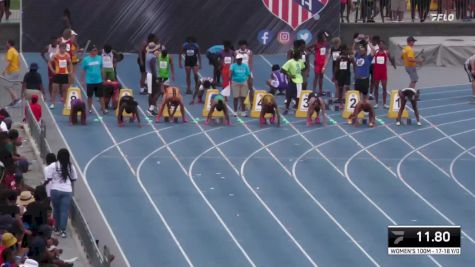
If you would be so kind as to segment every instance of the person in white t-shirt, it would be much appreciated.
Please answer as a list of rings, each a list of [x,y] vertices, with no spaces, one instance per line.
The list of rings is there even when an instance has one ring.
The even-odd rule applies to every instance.
[[[69,151],[63,148],[58,151],[57,156],[57,161],[47,166],[45,173],[47,181],[51,184],[51,197],[53,208],[53,215],[56,222],[56,226],[55,231],[60,234],[61,237],[66,238],[66,230],[68,215],[72,200],[72,183],[77,180],[77,173],[75,168],[71,163]]]

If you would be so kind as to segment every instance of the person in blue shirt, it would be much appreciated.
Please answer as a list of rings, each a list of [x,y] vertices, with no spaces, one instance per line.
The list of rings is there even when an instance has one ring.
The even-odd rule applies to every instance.
[[[238,103],[240,100],[241,108],[241,116],[247,116],[245,110],[245,106],[244,101],[249,92],[248,81],[251,75],[250,69],[248,65],[242,63],[243,59],[242,55],[238,54],[236,57],[236,63],[232,64],[230,68],[231,88],[233,96],[234,114],[235,118],[237,115]]]
[[[84,80],[87,88],[87,98],[89,113],[92,113],[92,109],[93,97],[94,95],[100,99],[101,109],[104,115],[108,112],[105,108],[104,100],[103,95],[103,66],[102,57],[98,55],[98,49],[93,45],[91,48],[90,53],[83,59],[82,64],[82,71],[81,80],[84,85]]]
[[[368,93],[370,84],[369,80],[370,74],[371,63],[375,53],[375,49],[369,41],[368,43],[369,37],[365,35],[365,41],[356,43],[356,41],[353,45],[353,50],[355,55],[354,59],[355,65],[354,63],[355,83],[355,90],[359,91],[362,95],[364,99],[368,100]],[[370,53],[368,53],[368,46],[370,50]]]
[[[207,50],[207,54],[206,55],[209,61],[209,65],[213,66],[213,79],[216,83],[217,86],[221,86],[220,77],[221,79],[221,61],[220,59],[221,53],[224,49],[224,45],[214,45]]]
[[[201,58],[199,45],[196,42],[196,37],[188,37],[183,45],[182,49],[179,54],[179,68],[183,68],[182,61],[182,55],[185,55],[184,61],[185,61],[186,85],[187,85],[186,94],[192,94],[191,87],[191,82],[190,78],[191,74],[191,70],[193,70],[195,85],[195,90],[197,90],[199,85],[198,83],[199,79],[198,73],[201,68]]]

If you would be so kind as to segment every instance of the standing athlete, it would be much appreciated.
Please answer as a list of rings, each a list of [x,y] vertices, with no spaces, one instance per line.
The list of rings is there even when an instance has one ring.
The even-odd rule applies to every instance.
[[[199,77],[198,73],[201,68],[201,57],[200,53],[199,46],[196,42],[195,37],[188,37],[183,45],[182,49],[179,54],[179,68],[183,68],[182,61],[182,54],[186,55],[184,60],[185,62],[186,86],[187,86],[186,90],[186,94],[192,94],[191,85],[191,80],[190,78],[191,74],[191,70],[193,70],[194,79],[195,83],[195,90],[198,86]]]
[[[284,112],[284,115],[288,114],[289,107],[292,99],[296,99],[296,105],[298,108],[300,94],[302,90],[303,78],[302,74],[305,69],[305,65],[298,50],[293,53],[293,58],[287,61],[282,67],[282,72],[286,74],[289,79],[289,83],[286,92],[286,108]]]
[[[220,56],[221,62],[221,71],[223,80],[222,84],[222,88],[226,88],[230,83],[230,67],[234,60],[234,51],[231,42],[227,41],[223,42],[224,47],[223,51],[222,51]]]
[[[171,80],[175,82],[175,73],[173,61],[173,56],[169,55],[167,50],[166,49],[161,52],[157,58],[158,74],[158,81],[160,88],[160,93],[158,94],[163,94],[164,90],[165,84],[169,82],[170,74],[171,72]]]
[[[149,106],[147,112],[149,116],[156,116],[157,114],[155,110],[156,103],[158,98],[159,91],[159,87],[157,81],[157,69],[156,65],[157,65],[156,59],[159,52],[159,47],[154,43],[152,42],[147,46],[146,51],[147,53],[145,59],[146,81],[147,88],[147,92],[149,96],[148,99]]]
[[[409,88],[416,88],[416,84],[418,81],[418,76],[416,67],[418,63],[422,63],[422,61],[415,58],[415,56],[413,48],[416,41],[416,39],[412,36],[411,36],[407,38],[407,44],[408,45],[403,48],[401,57],[404,63],[405,68],[407,73],[408,73],[410,79]]]
[[[376,109],[378,108],[379,94],[379,86],[381,83],[382,87],[383,107],[386,109],[390,108],[387,104],[387,62],[390,61],[395,70],[396,66],[394,61],[391,57],[389,52],[383,42],[380,42],[378,51],[377,49],[373,60],[374,60],[372,77],[374,81],[374,93],[375,103],[374,108]]]
[[[327,63],[328,63],[329,52],[327,38],[329,37],[328,33],[323,31],[318,33],[317,42],[312,46],[308,49],[314,53],[315,57],[314,63],[315,67],[314,72],[315,70],[315,77],[313,83],[313,91],[315,93],[318,82],[319,94],[322,95],[323,93],[323,79]]]
[[[68,89],[69,88],[70,80],[70,75],[69,75],[72,71],[72,67],[70,55],[67,53],[66,49],[67,45],[64,43],[59,44],[59,50],[57,54],[50,60],[48,65],[50,70],[55,74],[53,82],[53,88],[52,92],[50,108],[54,109],[56,101],[56,95],[59,91],[61,96],[64,93],[60,93]]]
[[[340,37],[336,37],[331,40],[331,45],[330,54],[332,62],[332,80],[335,86],[335,97],[337,98],[337,102],[339,101],[340,97],[340,92],[337,78],[336,77],[337,61],[339,58],[342,51],[342,43]]]
[[[46,64],[52,60],[55,54],[59,51],[58,38],[54,37],[50,37],[50,44],[48,44],[41,53],[42,58],[45,60]],[[48,70],[48,90],[50,97],[51,101],[53,84],[54,75],[54,71],[53,73],[49,67]]]
[[[345,45],[341,45],[341,53],[337,59],[334,63],[335,67],[334,70],[335,74],[334,75],[338,89],[336,93],[338,97],[337,103],[340,103],[340,107],[342,106],[344,97],[346,93],[350,88],[351,82],[351,69],[354,68],[355,64],[354,58],[351,54],[350,49]],[[352,65],[352,67],[349,66]]]
[[[368,54],[367,49],[367,45],[359,43],[358,44],[354,43],[353,45],[353,49],[355,56],[354,72],[355,74],[355,89],[361,93],[364,99],[368,100],[368,96],[370,83],[369,79],[370,73],[371,62],[373,58],[374,52],[374,47],[369,42],[368,44],[372,52]],[[366,37],[366,41],[370,38]]]
[[[464,66],[465,70],[466,71],[472,86],[472,97],[474,101],[475,99],[475,55],[470,56],[465,62]]]
[[[140,72],[141,74],[139,84],[140,88],[140,94],[143,95],[147,95],[146,84],[146,74],[145,63],[145,59],[147,52],[147,46],[151,43],[158,43],[158,40],[155,34],[151,33],[150,33],[147,38],[146,42],[140,45],[139,55],[137,59],[137,64],[138,62]]]
[[[410,101],[417,121],[417,125],[420,126],[422,125],[420,121],[419,113],[417,105],[417,101],[419,96],[419,91],[414,89],[415,88],[405,88],[401,90],[399,90],[399,95],[401,103],[397,118],[396,125],[399,126],[401,125],[401,120],[402,114],[405,108],[406,104],[408,100]]]

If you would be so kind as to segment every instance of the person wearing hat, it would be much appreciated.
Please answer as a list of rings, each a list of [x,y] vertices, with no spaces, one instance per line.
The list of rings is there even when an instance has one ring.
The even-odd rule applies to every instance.
[[[82,67],[81,78],[82,84],[85,82],[87,90],[87,101],[89,113],[92,113],[93,96],[100,98],[101,109],[104,115],[108,112],[105,106],[104,99],[103,78],[102,57],[98,55],[98,50],[95,45],[92,45],[90,52],[83,60],[81,65]]]
[[[414,48],[413,50],[414,45],[417,40],[412,36],[407,37],[407,45],[403,48],[401,57],[403,61],[406,71],[408,74],[410,79],[409,88],[416,88],[416,84],[418,81],[418,76],[416,67],[418,63],[419,65],[423,61],[415,58]]]
[[[38,64],[33,62],[30,66],[29,72],[27,72],[24,76],[22,84],[22,95],[27,101],[31,100],[32,95],[34,94],[38,96],[42,96],[44,93],[44,89],[41,76],[38,72]]]
[[[233,105],[235,116],[237,116],[238,112],[238,102],[240,102],[241,108],[241,116],[246,116],[245,107],[244,101],[249,91],[248,80],[251,76],[251,72],[249,67],[247,64],[243,64],[243,60],[244,56],[241,54],[236,54],[236,63],[233,63],[230,68],[230,72],[231,88],[233,96]]]

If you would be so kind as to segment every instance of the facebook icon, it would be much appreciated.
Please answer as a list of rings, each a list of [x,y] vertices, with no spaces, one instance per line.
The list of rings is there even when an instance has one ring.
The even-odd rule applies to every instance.
[[[258,34],[258,42],[263,45],[267,45],[271,42],[272,38],[272,33],[268,30],[260,30]]]

